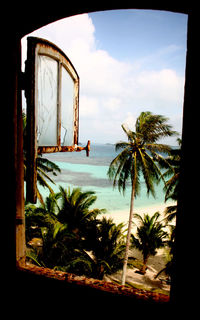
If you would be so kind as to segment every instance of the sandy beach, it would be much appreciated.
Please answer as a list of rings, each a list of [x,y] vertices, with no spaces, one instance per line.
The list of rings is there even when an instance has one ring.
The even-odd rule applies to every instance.
[[[163,214],[166,207],[174,204],[174,202],[168,202],[167,204],[165,203],[157,205],[148,206],[136,208],[134,209],[134,213],[141,214],[148,213],[149,215],[153,215],[154,213],[158,211],[163,217],[164,219],[164,215]],[[121,210],[117,211],[109,212],[103,215],[104,216],[108,218],[112,218],[115,223],[118,224],[123,222],[123,223],[127,224],[129,219],[129,214],[130,212],[128,207],[126,210]]]
[[[138,288],[146,290],[155,291],[166,294],[170,294],[170,284],[166,283],[167,277],[163,272],[159,277],[155,279],[156,274],[165,267],[166,262],[164,253],[160,251],[156,256],[149,258],[147,265],[148,267],[146,271],[145,275],[137,273],[138,269],[134,268],[132,269],[128,268],[126,278],[126,284]],[[121,283],[122,271],[118,271],[118,272],[109,276],[105,276],[103,280],[114,282]],[[135,258],[142,261],[142,256],[139,251],[135,249],[130,251],[130,255]]]
[[[127,272],[126,282],[133,285],[144,287],[150,290],[161,290],[169,294],[170,289],[170,285],[166,283],[167,276],[163,273],[157,278],[155,279],[156,274],[165,267],[166,262],[166,249],[159,249],[154,257],[149,257],[147,264],[148,268],[145,275],[138,274],[136,268],[128,269]],[[164,218],[164,211],[166,207],[174,204],[173,202],[165,204],[156,205],[145,207],[135,208],[134,213],[141,214],[147,213],[152,216],[155,212],[159,211],[161,215],[161,219]],[[122,211],[115,211],[104,214],[104,216],[108,218],[112,218],[115,223],[118,224],[123,222],[127,228],[129,217],[129,209]],[[106,277],[106,281],[121,281],[121,271],[113,275]],[[138,260],[142,261],[142,254],[136,249],[132,249],[129,254],[131,256]],[[133,225],[132,230],[133,234],[136,230],[136,226]]]

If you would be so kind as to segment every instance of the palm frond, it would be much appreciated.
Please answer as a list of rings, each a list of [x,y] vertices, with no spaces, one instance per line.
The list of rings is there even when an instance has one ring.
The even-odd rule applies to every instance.
[[[30,259],[33,263],[40,267],[46,267],[45,265],[40,259],[38,255],[36,250],[33,248],[27,248],[26,253],[26,258]]]
[[[44,158],[40,155],[38,155],[37,160],[37,167],[41,168],[43,171],[48,172],[54,172],[52,173],[56,174],[56,172],[61,172],[61,170],[58,165],[46,158]]]
[[[133,142],[136,137],[136,136],[135,132],[131,131],[128,127],[127,128],[125,124],[122,124],[121,126],[123,130],[126,134],[129,141],[132,142]]]
[[[151,143],[146,143],[145,146],[148,150],[154,154],[160,152],[158,153],[163,153],[167,155],[170,155],[172,150],[171,146],[165,144]]]
[[[166,222],[168,223],[172,221],[176,218],[177,212],[177,205],[171,205],[173,206],[169,206],[165,209],[165,213],[164,211]]]
[[[141,169],[142,167],[143,176],[145,180],[145,182],[147,189],[147,194],[151,193],[155,198],[155,191],[153,182],[157,179],[157,173],[158,172],[154,171],[154,175],[152,175],[152,168],[155,165],[151,158],[147,154],[143,152],[139,149],[140,159],[141,159],[140,163]]]
[[[164,137],[169,137],[175,135],[177,135],[177,132],[172,130],[172,126],[167,123],[168,119],[168,118],[161,115],[155,115],[148,111],[144,112],[142,112],[136,121],[136,132],[141,134],[142,138],[143,136],[143,141],[147,142],[153,143]]]
[[[128,165],[130,161],[130,156],[128,159],[127,155],[129,154],[128,149],[127,147],[126,149],[125,149],[113,159],[110,165],[107,173],[110,179],[113,180],[113,185],[115,188],[116,184],[118,184],[119,190],[123,189],[124,191],[124,186],[126,183],[126,179],[123,184],[123,180],[124,176],[128,177],[128,173],[127,171],[130,170],[130,166],[128,166]],[[126,170],[126,175],[125,176],[125,172]]]
[[[37,197],[42,205],[44,205],[44,201],[42,196],[38,188],[38,186],[36,190],[37,192]]]
[[[118,142],[115,144],[115,151],[117,151],[121,149],[124,149],[130,146],[131,145],[127,142],[122,141]]]

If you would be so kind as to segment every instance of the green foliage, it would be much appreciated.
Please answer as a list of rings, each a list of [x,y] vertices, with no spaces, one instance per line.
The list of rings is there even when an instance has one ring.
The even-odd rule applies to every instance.
[[[132,235],[131,238],[132,246],[136,248],[141,251],[143,256],[144,269],[144,271],[146,266],[147,260],[151,254],[152,255],[154,256],[156,254],[156,250],[165,246],[168,233],[163,230],[165,226],[159,221],[160,215],[159,211],[155,213],[151,218],[148,214],[144,214],[143,218],[142,216],[138,214],[134,214],[134,218],[138,220],[139,222],[139,226],[137,226],[137,231],[136,236]]]
[[[180,150],[181,145],[181,141],[182,140],[178,139],[179,144],[179,148],[171,150],[169,157],[168,156],[167,160],[170,165],[164,175],[165,177],[169,177],[169,179],[166,183],[164,190],[166,194],[165,195],[165,201],[170,200],[168,199],[177,200],[178,198],[178,192],[180,176],[181,155],[181,148]]]
[[[163,152],[169,154],[172,149],[167,145],[156,143],[161,138],[174,135],[176,132],[171,130],[171,126],[166,123],[168,119],[160,115],[155,115],[150,112],[142,112],[136,121],[136,131],[134,132],[128,129],[122,124],[122,128],[126,134],[129,142],[122,142],[116,143],[116,151],[122,150],[111,163],[108,171],[108,175],[111,180],[113,180],[113,186],[118,185],[119,191],[125,191],[127,183],[134,180],[135,196],[139,195],[140,187],[140,177],[143,175],[148,194],[150,193],[155,196],[154,184],[159,182],[163,176],[159,168],[160,164],[165,164],[166,167],[169,166],[167,160],[160,154]]]
[[[96,234],[91,244],[91,248],[95,263],[96,264],[95,269],[95,277],[102,279],[104,274],[111,274],[117,271],[122,268],[123,262],[123,256],[125,247],[124,240],[123,232],[122,230],[124,226],[122,223],[117,225],[110,219],[104,218],[98,222],[96,229]]]
[[[121,150],[121,152],[114,158],[109,167],[108,174],[109,178],[113,181],[113,186],[119,185],[118,186],[119,191],[125,192],[127,184],[131,182],[132,189],[131,194],[129,225],[127,235],[126,246],[122,278],[122,284],[125,284],[125,278],[128,259],[128,254],[130,243],[131,229],[132,215],[133,217],[134,198],[140,193],[140,187],[141,175],[143,176],[147,190],[147,194],[152,194],[155,198],[155,192],[154,185],[159,183],[160,179],[164,179],[160,167],[164,166],[167,168],[169,164],[166,158],[161,155],[161,152],[169,155],[171,148],[167,145],[158,143],[159,139],[177,134],[167,122],[167,118],[161,115],[155,115],[148,111],[140,114],[136,121],[135,132],[130,130],[123,125],[122,128],[127,136],[129,142],[120,142],[116,144],[116,151]]]
[[[79,188],[65,189],[61,187],[59,193],[54,193],[47,181],[53,182],[48,173],[55,175],[60,171],[59,167],[52,162],[40,156],[37,160],[37,175],[38,183],[50,190],[50,194],[44,201],[39,193],[38,194],[41,203],[39,207],[30,204],[26,204],[26,225],[27,259],[38,265],[87,276],[102,279],[105,274],[111,274],[122,269],[125,246],[123,230],[123,224],[116,225],[111,219],[98,218],[106,209],[91,208],[94,204],[97,198],[94,191],[83,191]],[[165,186],[166,200],[170,198],[177,199],[180,158],[179,151],[172,150],[169,146],[157,143],[160,138],[176,134],[167,123],[167,118],[147,112],[142,112],[136,122],[136,132],[127,129],[123,124],[122,128],[128,137],[128,142],[120,142],[116,144],[116,150],[120,152],[110,165],[108,172],[109,178],[113,180],[113,186],[118,186],[119,190],[125,192],[127,184],[131,183],[134,190],[134,196],[139,196],[141,176],[143,176],[147,189],[147,193],[155,196],[154,185],[166,177],[170,177]],[[149,255],[155,255],[157,249],[165,246],[167,234],[163,229],[163,224],[159,221],[159,213],[155,213],[151,218],[145,214],[143,218],[138,215],[133,216],[140,221],[136,236],[131,236],[132,245],[142,252],[144,260],[143,267],[145,266]],[[34,239],[38,239],[43,243],[39,246],[34,244]],[[168,208],[168,217],[170,222],[170,213],[174,213],[173,208]],[[25,178],[26,176],[26,156],[24,152],[25,168]],[[168,158],[161,156],[162,152],[168,154]],[[167,242],[169,246],[174,243],[172,239]],[[26,120],[24,116],[24,135],[26,126]],[[162,174],[160,168],[165,168],[166,172]]]
[[[93,205],[97,198],[94,191],[88,191],[82,192],[80,188],[74,188],[71,192],[70,188],[66,189],[60,186],[60,193],[61,203],[58,215],[58,219],[63,223],[67,223],[69,229],[76,233],[83,231],[86,227],[88,222],[96,218],[97,215],[105,212],[105,208],[100,210],[98,209],[88,210]]]
[[[124,249],[123,232],[122,233],[123,224],[115,225],[112,220],[104,218],[101,221],[96,218],[106,210],[101,209],[90,209],[96,200],[95,193],[90,191],[82,192],[80,188],[75,188],[72,190],[60,187],[60,192],[56,194],[49,194],[44,203],[37,207],[33,205],[27,205],[25,210],[26,214],[27,257],[27,258],[37,265],[75,273],[81,275],[85,275],[101,279],[103,278],[104,274],[112,273],[122,267],[122,254]],[[42,245],[40,248],[34,245],[34,238],[41,239]]]
[[[49,173],[52,173],[55,177],[59,171],[59,174],[61,171],[59,167],[53,162],[45,158],[44,159],[42,155],[38,155],[36,160],[37,170],[37,184],[45,188],[48,188],[51,194],[54,194],[53,190],[48,182],[51,182],[52,184],[56,184],[54,182],[49,175]],[[26,134],[26,130],[27,120],[25,112],[22,112],[23,126],[23,136],[24,144],[23,148],[24,160],[24,179],[26,182],[26,170],[27,166],[26,147],[27,143]],[[37,196],[40,202],[43,204],[43,198],[37,187]]]

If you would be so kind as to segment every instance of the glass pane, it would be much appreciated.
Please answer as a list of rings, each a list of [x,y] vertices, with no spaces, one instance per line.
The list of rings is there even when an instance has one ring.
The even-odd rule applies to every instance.
[[[73,130],[74,126],[74,81],[64,67],[62,67],[62,77],[61,98],[61,145],[64,146],[70,146],[74,144],[74,134]]]
[[[57,107],[58,85],[58,62],[50,57],[42,55],[39,55],[38,58],[38,123],[37,132],[38,146],[53,146],[57,145]]]

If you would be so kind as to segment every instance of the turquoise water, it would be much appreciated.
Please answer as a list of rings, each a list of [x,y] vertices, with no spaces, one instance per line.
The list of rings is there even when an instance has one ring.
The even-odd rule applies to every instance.
[[[128,210],[130,205],[131,188],[128,187],[124,195],[118,191],[118,188],[113,189],[112,182],[108,180],[107,173],[109,164],[116,155],[113,145],[93,145],[91,149],[90,158],[85,157],[85,152],[75,153],[59,153],[43,155],[60,166],[61,172],[56,176],[51,176],[57,185],[50,184],[55,191],[58,191],[60,185],[66,188],[80,187],[84,190],[91,190],[96,192],[97,198],[94,207],[107,209],[108,212],[112,212],[117,210]],[[156,195],[156,199],[152,195],[147,196],[145,184],[141,178],[141,190],[140,195],[135,200],[135,209],[150,206],[163,204],[164,202],[163,182],[162,181],[155,187]],[[43,196],[48,196],[48,189],[40,188]]]
[[[107,179],[107,176],[108,166],[100,166],[85,164],[75,164],[63,162],[56,161],[56,163],[60,168],[61,170],[70,171],[78,173],[86,173],[90,175],[94,178],[103,179]]]

